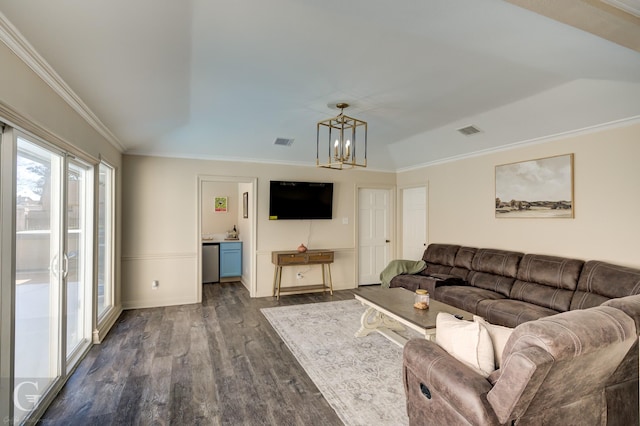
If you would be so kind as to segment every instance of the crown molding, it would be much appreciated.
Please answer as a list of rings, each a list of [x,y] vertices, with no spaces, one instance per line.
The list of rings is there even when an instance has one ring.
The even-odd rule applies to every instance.
[[[491,154],[518,148],[520,147],[545,143],[606,130],[633,125],[640,123],[640,116],[633,116],[631,117],[594,125],[582,128],[530,139],[515,142],[496,147],[464,154],[457,155],[420,164],[413,166],[398,168],[395,173],[402,173],[457,161]]]
[[[0,40],[26,64],[40,78],[92,127],[120,152],[124,152],[125,148],[118,139],[98,118],[80,98],[64,81],[56,72],[22,35],[14,25],[0,12]]]

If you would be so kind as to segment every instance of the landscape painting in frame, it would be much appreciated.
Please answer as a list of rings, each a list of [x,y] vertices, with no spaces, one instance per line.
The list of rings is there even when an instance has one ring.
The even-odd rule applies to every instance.
[[[573,181],[573,154],[557,156],[515,163],[496,166],[495,173],[496,196],[495,203],[495,218],[574,218]]]

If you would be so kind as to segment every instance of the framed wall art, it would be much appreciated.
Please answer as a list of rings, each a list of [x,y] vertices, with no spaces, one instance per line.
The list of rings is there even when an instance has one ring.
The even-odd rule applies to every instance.
[[[574,218],[574,203],[573,154],[567,154],[558,156],[544,158],[496,166],[495,171],[495,218]]]
[[[215,197],[214,202],[214,212],[217,213],[227,213],[228,211],[228,197]]]
[[[248,218],[248,192],[244,192],[243,195],[243,218]]]

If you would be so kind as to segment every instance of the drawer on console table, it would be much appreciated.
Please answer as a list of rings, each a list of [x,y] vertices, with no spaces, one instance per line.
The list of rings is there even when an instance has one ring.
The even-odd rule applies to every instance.
[[[311,264],[319,263],[324,264],[333,262],[334,258],[334,253],[331,251],[324,251],[319,250],[315,251],[309,251],[302,253],[290,251],[280,252],[272,252],[272,263],[279,266]]]
[[[322,252],[316,252],[308,253],[308,263],[330,263],[334,261],[334,252],[330,251],[326,251]]]

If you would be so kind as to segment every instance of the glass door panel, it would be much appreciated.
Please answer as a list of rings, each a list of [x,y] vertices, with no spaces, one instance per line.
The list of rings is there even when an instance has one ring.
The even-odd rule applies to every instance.
[[[113,222],[112,217],[113,169],[102,162],[99,167],[98,212],[97,218],[98,238],[97,269],[98,282],[97,285],[97,305],[98,317],[101,318],[108,308],[112,306],[112,294],[113,278],[112,271],[113,265],[112,261],[113,257],[112,252],[112,230]]]
[[[17,141],[16,186],[16,259],[14,375],[15,379],[15,418],[22,419],[37,403],[39,395],[43,395],[48,387],[60,376],[60,293],[62,274],[62,182],[63,156],[19,137]]]
[[[91,277],[90,270],[91,255],[90,209],[89,194],[87,190],[90,186],[88,168],[82,164],[70,159],[67,169],[67,215],[66,220],[67,228],[66,255],[64,259],[64,274],[66,285],[66,321],[67,325],[66,344],[66,353],[68,359],[82,342],[88,342],[90,331],[90,319],[88,315],[91,305],[90,300]]]

